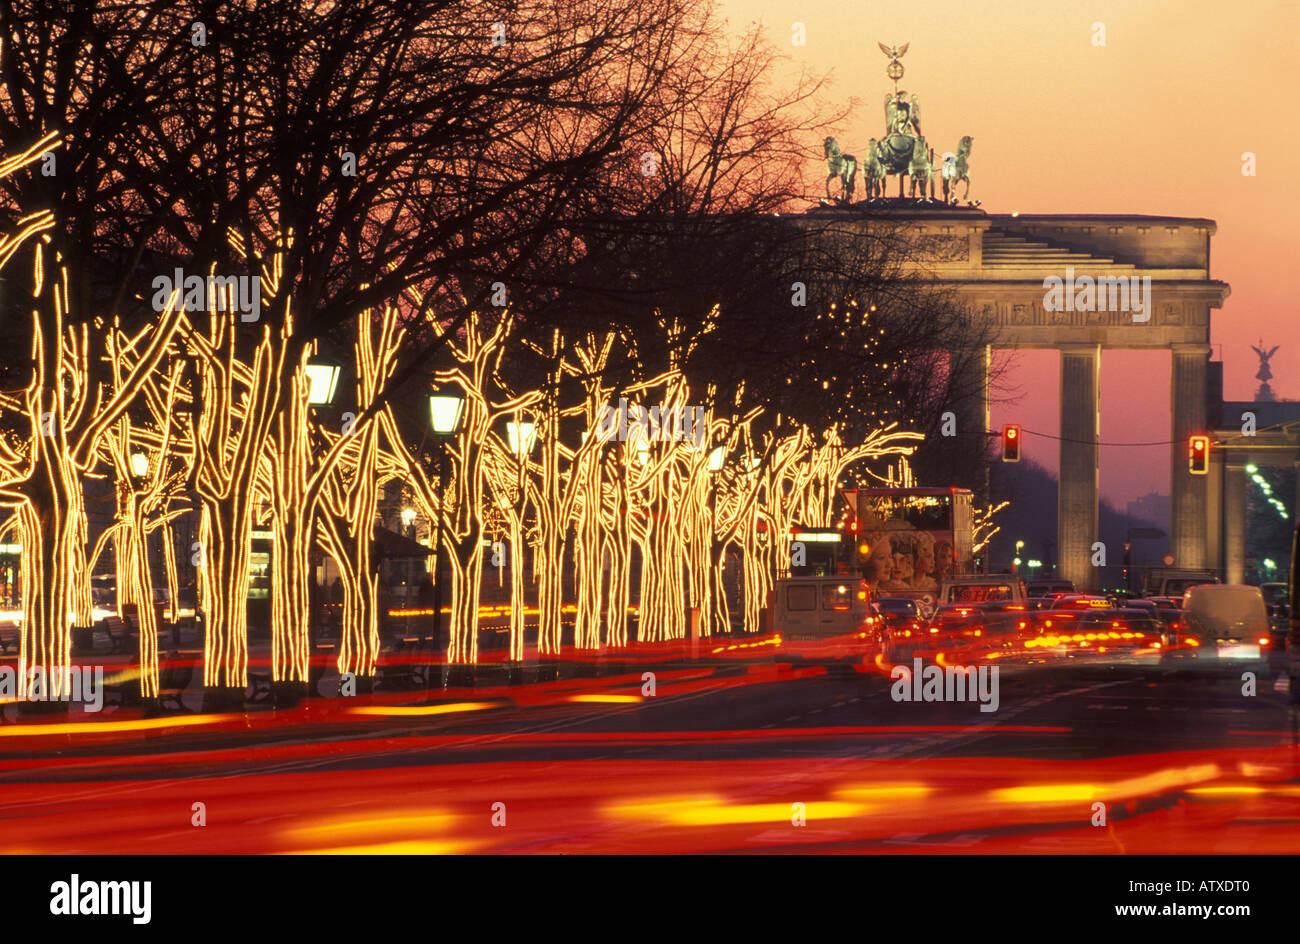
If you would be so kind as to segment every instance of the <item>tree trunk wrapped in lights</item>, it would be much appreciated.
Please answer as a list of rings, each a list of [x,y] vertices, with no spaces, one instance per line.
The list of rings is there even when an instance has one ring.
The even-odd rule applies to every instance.
[[[752,475],[742,466],[746,459],[724,459],[722,467],[716,471],[704,473],[710,477],[709,489],[711,497],[706,518],[707,588],[709,610],[702,611],[703,634],[707,636],[731,631],[730,607],[725,588],[725,570],[727,551],[736,538],[748,511],[753,507],[757,497]],[[720,440],[724,457],[732,456],[740,443],[749,439],[749,426],[763,411],[754,407],[747,414],[716,423],[717,432],[710,434],[709,441]]]
[[[101,438],[123,414],[163,356],[181,318],[173,300],[157,322],[131,340],[138,357],[119,388],[109,391],[90,379],[89,364],[94,352],[89,326],[67,327],[69,279],[60,256],[45,245],[54,220],[47,211],[18,219],[16,232],[0,240],[0,266],[24,245],[32,246],[32,376],[21,396],[0,398],[0,407],[26,422],[26,448],[0,450],[1,502],[16,509],[22,550],[23,618],[19,651],[20,663],[40,671],[49,682],[51,695],[62,696],[70,660],[70,620],[91,621],[82,476],[92,470]],[[53,132],[22,153],[0,162],[0,177],[12,173],[60,145]],[[19,672],[19,697],[27,693],[27,674]]]
[[[700,459],[693,444],[670,440],[651,443],[646,423],[640,423],[629,435],[630,452],[636,456],[629,471],[630,494],[634,496],[633,535],[641,548],[641,580],[638,600],[639,640],[653,642],[684,638],[686,634],[686,600],[683,583],[688,576],[689,531],[702,507],[689,490],[691,478],[682,472]],[[681,374],[674,374],[659,405],[662,416],[669,411],[684,410],[689,400],[689,391]]]
[[[414,452],[404,443],[390,409],[383,412],[385,433],[426,515],[441,514],[450,547],[439,548],[440,561],[445,553],[451,570],[452,600],[448,660],[456,664],[477,662],[478,611],[483,565],[484,511],[487,497],[484,463],[488,457],[486,441],[493,426],[506,416],[533,406],[541,395],[535,392],[494,403],[491,396],[510,331],[512,315],[505,309],[492,311],[493,321],[477,310],[471,312],[457,336],[447,335],[437,319],[429,321],[432,329],[443,340],[457,366],[436,372],[435,383],[458,388],[465,397],[464,418],[459,432],[444,445],[452,472],[444,487],[445,503]]]
[[[294,374],[286,410],[277,415],[268,452],[270,471],[268,486],[272,519],[271,618],[271,666],[273,682],[306,682],[309,676],[311,599],[310,594],[310,554],[314,541],[315,499],[308,495],[310,474],[313,470],[309,440],[308,382],[305,371],[308,356],[305,351]]]
[[[559,520],[574,523],[573,563],[576,606],[574,640],[578,649],[595,649],[601,646],[602,600],[609,600],[612,590],[606,588],[604,578],[611,540],[615,537],[604,526],[609,520],[602,505],[608,489],[602,473],[606,469],[605,450],[618,432],[608,428],[611,389],[604,384],[602,375],[616,339],[612,332],[598,342],[591,334],[573,347],[576,363],[565,360],[561,369],[581,382],[584,392],[583,403],[564,412],[584,417],[585,431],[576,450],[562,452],[569,460],[569,471],[564,484]],[[626,642],[626,600],[625,596],[617,631]],[[609,603],[609,633],[614,634],[615,603]],[[611,560],[610,573],[616,570]],[[617,453],[617,444],[609,452]]]
[[[321,493],[323,506],[319,530],[324,546],[339,566],[343,592],[341,639],[337,662],[338,672],[371,678],[375,673],[380,645],[378,629],[378,566],[373,545],[380,487],[386,479],[397,476],[400,466],[396,458],[382,452],[382,437],[387,427],[383,413],[351,422],[338,432],[325,435],[337,460],[329,465]],[[361,314],[353,356],[357,372],[357,415],[363,417],[380,396],[395,367],[404,332],[396,325],[397,310],[386,305],[375,329],[376,318],[371,311]]]
[[[274,331],[264,322],[260,328],[242,328],[258,332],[251,359],[244,356],[237,338],[242,327],[230,302],[211,304],[208,330],[187,329],[182,340],[197,364],[196,388],[191,394],[197,417],[191,434],[194,450],[191,481],[200,503],[199,547],[191,555],[199,574],[200,600],[205,619],[204,686],[215,691],[211,700],[216,708],[228,698],[238,700],[247,684],[248,644],[247,607],[252,534],[256,509],[259,471],[280,400],[280,377],[284,374],[287,332],[292,331],[292,319],[286,310],[280,326]],[[267,295],[265,279],[259,289]]]
[[[573,504],[561,491],[561,466],[564,450],[560,441],[559,414],[553,394],[541,402],[537,415],[540,458],[535,505],[537,512],[537,546],[535,559],[537,568],[539,617],[538,624],[539,653],[556,655],[561,651],[562,633],[564,544],[569,522],[568,516]]]
[[[176,360],[143,381],[138,390],[139,411],[148,415],[147,425],[138,425],[125,413],[101,440],[101,455],[111,467],[118,486],[119,515],[116,525],[105,534],[95,553],[96,558],[105,539],[112,536],[116,557],[119,617],[128,602],[136,607],[139,630],[140,695],[145,698],[158,697],[158,660],[160,627],[153,601],[155,577],[148,551],[149,533],[160,530],[164,546],[166,578],[173,615],[177,605],[173,548],[166,546],[170,539],[170,522],[184,510],[171,508],[174,491],[182,484],[185,476],[184,448],[176,441],[183,433],[178,424],[183,364]],[[134,341],[115,323],[107,343],[114,390],[123,388],[134,362]],[[136,469],[134,459],[137,454],[144,457],[145,469]]]
[[[632,602],[631,582],[632,554],[635,543],[632,496],[630,481],[632,476],[631,463],[635,451],[626,443],[619,443],[602,456],[601,467],[608,473],[602,478],[610,484],[602,490],[608,500],[602,500],[601,515],[605,525],[602,529],[601,546],[601,559],[607,562],[608,577],[606,616],[606,643],[612,646],[625,646],[629,641],[628,616]]]
[[[526,607],[524,565],[526,499],[529,461],[527,455],[515,455],[494,431],[489,429],[485,441],[486,446],[484,467],[493,511],[505,522],[507,537],[505,549],[510,576],[509,657],[512,661],[523,661],[525,645]],[[539,636],[539,651],[547,651],[543,643]],[[520,421],[516,413],[514,422]]]

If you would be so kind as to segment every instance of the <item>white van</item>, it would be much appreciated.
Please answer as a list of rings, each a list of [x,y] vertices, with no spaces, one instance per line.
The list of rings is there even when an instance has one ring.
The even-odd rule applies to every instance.
[[[798,576],[778,579],[774,590],[773,611],[773,630],[788,640],[814,640],[863,631],[872,615],[869,590],[866,581],[851,576],[829,577]]]
[[[1260,651],[1270,644],[1270,624],[1268,611],[1260,587],[1244,585],[1204,584],[1188,588],[1183,599],[1183,618],[1187,626],[1187,634],[1193,637],[1207,656],[1216,651],[1218,658],[1257,660],[1267,654]]]

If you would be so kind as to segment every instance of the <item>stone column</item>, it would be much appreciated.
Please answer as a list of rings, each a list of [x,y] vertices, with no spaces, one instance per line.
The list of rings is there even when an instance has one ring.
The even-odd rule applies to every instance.
[[[968,390],[972,394],[965,400],[958,419],[958,430],[960,436],[977,436],[986,456],[989,452],[990,447],[996,447],[985,434],[989,431],[990,413],[989,390],[992,346],[986,345],[972,350],[949,352],[949,369],[955,369],[960,373],[959,390]],[[983,460],[975,471],[971,485],[977,505],[988,501],[989,489],[989,463]]]
[[[1207,476],[1190,474],[1188,455],[1189,439],[1192,434],[1208,434],[1206,411],[1206,387],[1210,346],[1206,344],[1173,344],[1172,349],[1171,394],[1172,429],[1171,462],[1171,548],[1177,568],[1204,568],[1207,561]]]
[[[1058,557],[1060,578],[1072,581],[1079,591],[1094,589],[1099,585],[1099,575],[1092,565],[1092,544],[1098,540],[1098,471],[1100,346],[1090,345],[1061,345],[1060,396],[1060,421],[1058,513]],[[1119,563],[1122,548],[1114,548],[1115,562]]]
[[[1243,464],[1230,463],[1225,466],[1224,479],[1224,556],[1225,578],[1227,583],[1238,584],[1244,582],[1246,497],[1247,483]]]

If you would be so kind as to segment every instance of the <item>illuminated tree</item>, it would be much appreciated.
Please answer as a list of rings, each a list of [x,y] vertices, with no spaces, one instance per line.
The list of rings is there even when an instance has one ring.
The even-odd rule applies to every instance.
[[[500,393],[496,381],[513,317],[507,309],[493,309],[490,314],[473,311],[458,335],[448,333],[436,319],[430,321],[431,329],[440,335],[455,366],[437,371],[434,380],[439,387],[454,386],[465,396],[464,418],[460,431],[445,445],[453,475],[440,494],[436,484],[429,479],[420,456],[404,440],[390,408],[383,410],[385,433],[425,516],[442,515],[450,547],[439,548],[440,560],[445,552],[451,571],[451,627],[448,657],[453,664],[477,662],[478,609],[483,563],[484,516],[488,497],[485,464],[489,457],[488,437],[504,418],[535,404],[541,395],[534,391],[511,398]]]
[[[149,534],[159,532],[164,555],[164,573],[173,619],[177,619],[177,581],[170,523],[189,508],[183,503],[177,506],[174,499],[187,474],[188,462],[183,437],[187,430],[180,425],[183,363],[175,359],[141,384],[136,409],[124,413],[101,441],[100,458],[109,465],[117,485],[118,513],[115,525],[104,532],[90,560],[91,567],[109,539],[113,541],[117,578],[119,616],[123,616],[126,604],[135,604],[139,628],[140,695],[150,699],[158,696],[158,654],[160,629],[153,601],[156,577],[148,551]],[[125,382],[134,354],[126,334],[116,322],[109,340],[109,357],[115,382]],[[132,413],[141,413],[148,419],[144,424],[134,423]]]
[[[321,543],[339,566],[343,590],[342,632],[337,664],[339,672],[373,677],[380,647],[378,628],[378,569],[373,543],[381,483],[400,474],[400,466],[395,457],[382,449],[385,425],[381,417],[358,422],[354,415],[340,432],[325,434],[333,452],[340,440],[345,445],[330,469],[321,496],[322,507],[318,527]],[[358,335],[354,350],[357,373],[356,407],[363,416],[382,390],[393,369],[405,333],[396,324],[397,309],[387,305],[378,318],[368,311],[358,321]]]
[[[61,253],[52,247],[49,232],[55,221],[50,212],[20,218],[18,231],[0,244],[0,264],[7,263],[25,241],[31,242],[32,278],[31,309],[32,342],[29,381],[20,396],[5,395],[0,404],[11,437],[1,458],[5,480],[4,501],[15,510],[23,549],[23,619],[19,657],[25,664],[39,668],[61,686],[70,657],[70,621],[89,626],[91,619],[83,478],[95,468],[100,444],[127,411],[164,356],[182,318],[174,294],[158,321],[123,342],[134,354],[131,365],[109,384],[100,373],[91,374],[91,363],[114,354],[102,348],[103,320],[92,337],[89,324],[67,324],[71,281]],[[48,133],[19,155],[0,163],[0,180],[57,148],[57,136]]]

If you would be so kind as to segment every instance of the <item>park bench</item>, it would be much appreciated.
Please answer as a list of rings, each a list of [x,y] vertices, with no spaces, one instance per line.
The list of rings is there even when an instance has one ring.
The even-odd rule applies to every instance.
[[[134,650],[138,651],[138,635],[133,634],[131,629],[122,618],[115,616],[108,616],[103,619],[102,624],[104,630],[109,639],[112,653],[117,654],[129,653]]]

